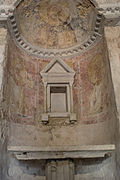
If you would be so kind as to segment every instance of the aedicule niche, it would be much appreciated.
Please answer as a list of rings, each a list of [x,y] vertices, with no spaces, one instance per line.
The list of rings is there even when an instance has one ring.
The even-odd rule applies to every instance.
[[[45,98],[44,105],[44,114],[42,114],[42,122],[46,124],[49,120],[49,116],[51,118],[67,118],[69,117],[70,122],[73,123],[76,121],[76,115],[73,111],[73,97],[72,86],[74,81],[74,77],[75,73],[63,60],[59,59],[54,59],[43,69],[41,73],[40,73],[43,79],[44,87],[44,100]]]
[[[47,108],[48,112],[55,113],[59,112],[64,113],[70,111],[67,109],[71,108],[69,106],[68,97],[69,99],[67,91],[68,89],[69,91],[67,83],[66,85],[60,84],[49,84],[47,88]]]

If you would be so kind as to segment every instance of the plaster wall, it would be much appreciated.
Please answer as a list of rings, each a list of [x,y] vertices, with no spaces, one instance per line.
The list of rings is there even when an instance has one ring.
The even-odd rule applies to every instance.
[[[119,26],[117,27],[105,27],[105,32],[106,38],[108,49],[110,61],[110,63],[112,75],[113,84],[114,88],[116,103],[118,116],[117,125],[116,138],[117,136],[116,145],[117,149],[116,154],[117,164],[117,168],[118,172],[117,176],[119,179],[120,175],[119,169],[120,167],[119,161],[120,145],[120,140],[119,142],[120,134],[119,126],[120,124],[120,92],[120,77],[119,79],[120,71],[120,28]]]
[[[119,116],[120,110],[120,96],[119,92],[120,86],[120,79],[118,78],[120,73],[120,28],[119,26],[117,27],[105,27],[105,33],[108,49],[110,61],[111,70],[112,74],[112,78],[114,87],[115,96],[117,107],[118,112],[118,116]]]
[[[70,137],[72,125],[69,132],[69,128],[65,126],[59,126],[60,130],[56,129],[56,125],[49,127],[44,127],[44,138],[41,132],[42,130],[39,117],[35,118],[39,113],[43,112],[43,96],[42,81],[40,75],[40,70],[48,64],[50,60],[36,58],[31,56],[29,56],[15,46],[15,44],[9,39],[8,57],[8,61],[6,71],[6,78],[5,82],[7,82],[4,89],[4,96],[8,95],[7,101],[9,105],[10,118],[8,119],[10,123],[9,146],[22,147],[26,146],[27,141],[27,146],[34,147],[43,147],[57,145],[62,145],[61,147],[68,145],[78,145],[75,136]],[[97,117],[97,121],[92,121],[88,118],[86,121],[83,116],[79,119],[77,135],[79,134],[78,140],[80,145],[97,145],[110,144],[115,143],[113,127],[115,128],[116,121],[115,114],[115,107],[110,72],[108,60],[108,55],[105,44],[103,38],[96,46],[91,49],[86,53],[78,56],[64,59],[65,62],[76,71],[78,64],[75,62],[80,60],[81,66],[81,77],[84,77],[82,82],[86,82],[83,89],[90,83],[86,80],[88,77],[88,72],[86,76],[86,64],[90,64],[89,60],[93,59],[97,53],[101,54],[105,51],[105,60],[107,69],[104,70],[107,72],[107,84],[109,88],[110,97],[112,97],[112,103],[109,110],[107,111],[109,119],[106,119],[106,116],[102,116],[98,112]],[[87,180],[114,180],[119,178],[116,174],[116,167],[115,156],[113,153],[112,157],[101,158],[90,160],[92,159],[81,160],[75,161],[75,180],[80,180],[78,179]],[[7,162],[8,166],[8,173],[7,178],[10,180],[14,180],[18,179],[23,180],[36,180],[40,179],[41,180],[45,179],[45,170],[44,161],[19,161],[14,158],[12,154],[10,154]],[[31,100],[31,108],[26,111],[28,114],[26,115],[32,116],[31,120],[25,117],[21,117],[20,115],[24,114],[24,102],[28,102],[20,95],[19,94],[19,90],[16,91],[18,85],[21,92],[22,87],[24,90],[24,91],[29,98],[29,103]],[[37,77],[37,81],[40,86],[40,90],[37,95],[39,101],[35,101],[35,93],[34,89],[35,85],[35,77]],[[81,112],[83,113],[88,113],[89,108],[84,111],[84,106],[87,107],[87,104],[82,104],[81,108],[83,108]],[[14,106],[15,98],[13,97],[20,98],[15,100],[19,103],[19,99],[21,101],[20,106]],[[79,87],[79,83],[76,81],[77,77],[76,76],[75,83],[76,90],[80,91]],[[76,111],[80,105],[76,105],[78,98],[74,97],[75,101],[75,109]],[[60,131],[63,135],[62,142],[57,135]],[[34,101],[39,108],[34,112]],[[113,109],[114,110],[112,115],[108,113]],[[68,134],[66,135],[65,133],[67,128]],[[67,139],[69,136],[69,141],[65,139],[65,135]],[[15,66],[11,65],[13,61]],[[99,75],[97,80],[101,79]],[[83,91],[83,95],[84,94],[87,89]],[[20,107],[21,113],[18,113]],[[35,112],[37,112],[36,116],[34,117]],[[24,67],[26,72],[24,75]],[[23,87],[28,88],[26,90]],[[9,92],[5,91],[9,89]],[[14,94],[8,94],[10,93],[16,93]],[[49,132],[45,134],[47,130]],[[18,62],[15,61],[17,58]],[[77,76],[80,74],[78,72]],[[13,82],[12,77],[15,82]],[[89,96],[86,95],[88,99]],[[99,84],[99,81],[96,82]],[[13,53],[13,49],[15,50]],[[16,110],[12,109],[16,108]],[[14,91],[13,86],[15,89]]]
[[[27,141],[27,146],[35,146],[39,147],[54,146],[69,146],[73,145],[76,147],[82,145],[95,145],[114,144],[115,113],[115,109],[113,108],[114,100],[109,67],[108,58],[105,49],[105,45],[102,37],[96,46],[92,48],[87,52],[74,57],[63,58],[64,60],[76,73],[75,80],[73,86],[73,103],[74,111],[77,115],[77,122],[75,125],[71,125],[66,121],[52,121],[47,125],[43,125],[41,122],[41,114],[44,113],[44,89],[42,79],[40,75],[41,70],[49,63],[51,59],[41,59],[29,56],[15,46],[11,39],[9,40],[8,55],[8,59],[6,69],[6,78],[4,86],[4,97],[9,108],[5,110],[6,117],[10,122],[11,126],[9,142],[9,146],[25,146]],[[72,131],[72,137],[70,135]],[[6,113],[9,112],[9,115]]]

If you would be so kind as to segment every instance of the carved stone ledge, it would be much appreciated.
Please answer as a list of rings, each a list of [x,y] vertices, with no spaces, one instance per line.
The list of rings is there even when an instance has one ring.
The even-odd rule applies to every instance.
[[[9,146],[8,149],[9,152],[15,155],[15,157],[19,160],[26,160],[43,159],[52,159],[76,158],[95,158],[102,157],[111,156],[112,154],[115,150],[115,146],[114,144],[111,144],[107,145],[88,145],[78,147],[78,146],[71,147],[65,146],[61,148],[59,146],[57,147],[51,147],[53,148],[47,147],[43,148],[35,147],[15,146]]]
[[[54,119],[55,118],[69,118],[69,124],[75,124],[77,122],[77,118],[75,113],[45,113],[47,114],[42,114],[42,123],[46,125],[47,124],[49,123],[49,117]]]

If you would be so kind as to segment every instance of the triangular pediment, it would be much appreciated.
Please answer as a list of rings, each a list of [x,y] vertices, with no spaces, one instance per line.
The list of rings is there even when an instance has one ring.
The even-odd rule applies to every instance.
[[[61,67],[61,63],[60,65],[57,61],[49,70],[48,72],[51,73],[65,73],[66,71],[66,70],[62,65]]]
[[[70,67],[61,59],[55,59],[53,60],[42,70],[41,75],[44,73],[76,73],[72,70],[74,69],[70,69],[72,68]]]

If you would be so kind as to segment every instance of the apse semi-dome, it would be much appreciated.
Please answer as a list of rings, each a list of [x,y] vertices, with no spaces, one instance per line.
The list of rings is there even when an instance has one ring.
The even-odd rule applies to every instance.
[[[16,10],[16,15],[17,21],[19,24],[19,28],[20,32],[25,40],[32,45],[39,48],[58,49],[68,48],[74,46],[83,42],[92,34],[94,25],[95,13],[94,7],[92,3],[88,0],[76,0],[77,1],[69,0],[28,0],[23,0],[18,6]]]

